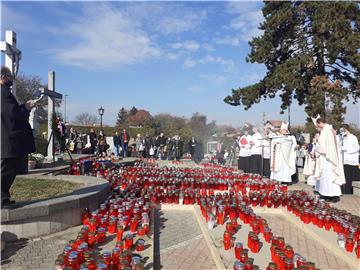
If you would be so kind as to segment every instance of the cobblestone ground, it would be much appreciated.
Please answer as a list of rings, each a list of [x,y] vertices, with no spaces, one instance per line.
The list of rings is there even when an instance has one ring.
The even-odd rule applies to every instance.
[[[60,233],[54,234],[50,236],[31,240],[22,240],[12,243],[7,243],[5,250],[1,254],[1,269],[8,270],[6,269],[13,270],[34,269],[41,270],[54,269],[54,263],[57,257],[63,250],[66,243],[71,239],[75,239],[80,229],[80,225],[69,229]]]
[[[300,229],[280,215],[276,215],[262,214],[261,216],[267,220],[275,235],[280,235],[285,237],[287,243],[289,243],[294,249],[297,252],[304,256],[307,260],[315,262],[317,268],[327,270],[343,270],[352,269],[345,262],[339,259],[321,245],[311,238],[305,233]]]
[[[203,237],[195,216],[193,211],[171,210],[161,210],[156,212],[157,218],[157,223],[155,223],[155,240],[154,244],[155,248],[155,254],[154,261],[155,269],[165,269],[169,270],[178,269],[197,269],[201,270],[210,269],[216,269],[215,263],[214,263],[209,250]]]

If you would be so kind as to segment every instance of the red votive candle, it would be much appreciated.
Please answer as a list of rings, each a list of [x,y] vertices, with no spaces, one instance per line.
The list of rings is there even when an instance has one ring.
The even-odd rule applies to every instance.
[[[239,242],[238,241],[235,245],[234,251],[235,249],[235,255],[236,259],[238,259],[239,261],[241,253],[243,250],[243,244]]]
[[[129,234],[128,233],[125,237],[125,242],[124,249],[130,249],[133,245],[133,235]]]
[[[137,251],[139,252],[144,250],[145,245],[145,241],[143,239],[139,239],[137,242],[136,247],[136,251]]]

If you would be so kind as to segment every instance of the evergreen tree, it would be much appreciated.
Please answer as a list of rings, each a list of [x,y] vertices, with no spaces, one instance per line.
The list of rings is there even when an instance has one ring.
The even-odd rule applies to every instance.
[[[129,114],[131,116],[135,115],[138,111],[138,109],[134,106],[133,106],[130,111]]]
[[[123,107],[122,107],[119,112],[117,117],[116,126],[119,127],[125,127],[127,124],[127,120],[129,115],[128,114],[127,110]]]
[[[265,2],[262,12],[266,20],[258,27],[264,31],[262,36],[254,38],[250,41],[251,51],[246,60],[252,63],[260,63],[265,65],[267,69],[265,77],[256,84],[232,90],[232,94],[223,100],[227,103],[234,106],[243,105],[247,110],[254,104],[260,102],[262,98],[273,98],[278,94],[281,98],[281,108],[282,112],[289,107],[294,98],[301,105],[305,104],[305,110],[308,116],[308,121],[318,113],[327,119],[326,112],[329,108],[333,119],[336,114],[336,121],[341,121],[346,109],[343,105],[343,101],[352,97],[355,103],[360,96],[360,82],[359,78],[360,66],[360,56],[358,52],[360,45],[360,12],[359,5],[355,2],[348,2],[282,1],[280,2]]]

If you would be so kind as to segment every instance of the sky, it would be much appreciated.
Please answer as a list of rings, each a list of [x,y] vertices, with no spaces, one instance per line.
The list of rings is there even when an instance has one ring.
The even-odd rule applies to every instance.
[[[39,76],[46,84],[48,71],[53,70],[56,74],[56,90],[67,95],[67,120],[74,120],[79,113],[86,112],[97,115],[97,109],[102,105],[105,109],[103,123],[110,125],[115,125],[117,114],[121,107],[129,108],[133,106],[147,110],[153,115],[160,113],[168,113],[179,116],[190,117],[195,111],[206,115],[209,121],[214,120],[219,124],[227,124],[240,127],[245,121],[260,125],[264,112],[267,119],[288,120],[287,113],[280,115],[280,98],[263,101],[246,111],[241,107],[235,107],[224,103],[223,99],[231,93],[231,89],[249,85],[260,80],[266,71],[264,65],[247,63],[245,59],[250,50],[249,39],[262,34],[258,27],[264,19],[261,12],[262,2],[77,2],[7,2],[1,1],[1,40],[4,40],[5,30],[14,30],[17,34],[17,47],[23,52],[19,70],[26,75]],[[306,116],[303,108],[294,103],[291,108],[291,125],[304,124]],[[347,107],[346,122],[359,123],[359,106],[349,103]],[[59,110],[64,113],[64,106]]]

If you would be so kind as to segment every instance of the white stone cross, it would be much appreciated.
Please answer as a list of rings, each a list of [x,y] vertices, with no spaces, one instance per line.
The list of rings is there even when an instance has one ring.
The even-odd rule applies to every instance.
[[[53,116],[55,112],[55,99],[62,99],[62,94],[56,92],[55,89],[55,72],[53,71],[49,71],[48,74],[48,88],[40,88],[41,94],[46,95],[48,98],[48,129],[47,136],[49,144],[48,143],[47,155],[47,159],[52,159],[53,161],[55,157],[54,154],[54,138],[52,130],[52,124]]]
[[[19,63],[21,59],[21,52],[16,46],[16,33],[13,31],[6,31],[5,40],[6,41],[1,41],[0,46],[1,50],[5,55],[5,66],[9,68],[14,78],[15,79],[19,69]],[[12,88],[12,92],[15,97],[16,97],[16,85],[14,80]]]

